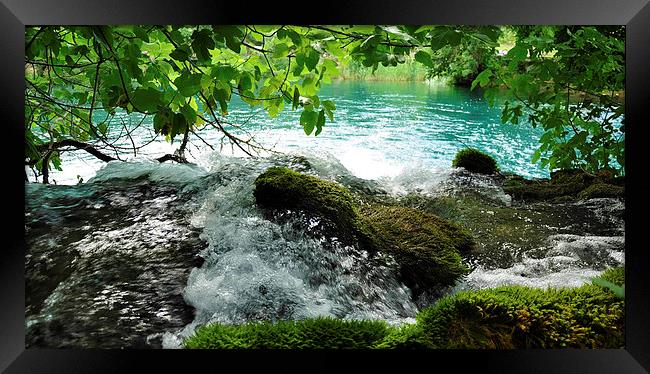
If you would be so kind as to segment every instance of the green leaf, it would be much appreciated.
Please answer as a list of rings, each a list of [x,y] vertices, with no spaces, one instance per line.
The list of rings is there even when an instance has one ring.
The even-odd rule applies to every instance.
[[[300,119],[300,123],[303,127],[306,134],[310,135],[313,131],[318,122],[318,118],[319,116],[317,112],[306,110],[304,110],[301,115]]]
[[[132,95],[131,99],[135,107],[139,110],[149,112],[153,112],[157,111],[158,105],[162,105],[161,100],[162,96],[161,92],[152,88],[148,88],[144,89],[140,88],[136,89]]]
[[[278,43],[280,44],[275,45],[273,53],[273,58],[282,58],[287,56],[289,51],[289,48],[287,44],[283,43]]]
[[[323,107],[332,111],[336,110],[336,107],[335,102],[334,102],[330,100],[324,100],[322,103]]]
[[[489,83],[490,77],[492,77],[493,72],[489,69],[486,69],[481,72],[474,80],[471,85],[471,90],[474,90],[477,84],[480,84],[482,88],[483,87],[484,87]]]
[[[427,52],[423,51],[418,51],[415,55],[415,60],[426,66],[430,68],[434,68],[434,64],[432,60],[430,55]]]
[[[300,93],[298,87],[296,86],[294,90],[294,92],[292,104],[292,110],[294,110],[300,106]]]
[[[171,130],[169,134],[172,141],[173,142],[174,137],[179,134],[184,134],[188,127],[188,125],[184,115],[180,113],[175,113],[172,119],[172,123]]]
[[[316,129],[315,136],[317,136],[321,133],[322,129],[322,128],[325,124],[325,111],[323,110],[321,110],[318,115],[318,118],[316,124]]]
[[[190,97],[196,94],[200,91],[201,87],[201,80],[202,74],[196,74],[185,72],[174,80],[174,84],[178,89],[181,94],[186,97]]]
[[[212,37],[212,32],[207,29],[203,29],[197,30],[192,34],[192,41],[191,45],[197,57],[201,61],[211,61],[211,56],[209,50],[214,49],[215,45],[214,39]]]
[[[320,58],[320,53],[314,49],[313,48],[309,48],[305,56],[305,65],[309,71],[313,71],[317,65]]]
[[[606,288],[613,292],[618,298],[623,299],[625,298],[625,290],[624,285],[620,286],[609,281],[601,278],[591,278],[593,284],[599,286]]]
[[[161,133],[163,129],[169,126],[170,126],[171,122],[170,123],[169,113],[165,111],[159,111],[154,117],[153,121],[154,129],[155,133],[157,134]]]
[[[229,82],[234,79],[238,78],[239,72],[235,68],[229,65],[221,65],[214,67],[211,71],[211,76],[223,82]]]
[[[185,61],[189,60],[189,56],[191,55],[191,51],[189,46],[185,45],[180,45],[180,46],[172,51],[169,56],[175,60],[180,61]]]
[[[192,124],[196,123],[197,118],[197,114],[194,108],[192,108],[190,104],[186,104],[188,105],[185,105],[180,108],[180,112],[184,115],[186,120],[188,124]]]
[[[513,62],[518,62],[524,60],[528,55],[528,47],[525,45],[517,43],[512,49],[511,49],[507,52],[506,57],[510,58]]]
[[[143,41],[145,42],[149,42],[149,36],[145,29],[139,26],[134,26],[133,28],[133,32],[135,36],[139,38]]]

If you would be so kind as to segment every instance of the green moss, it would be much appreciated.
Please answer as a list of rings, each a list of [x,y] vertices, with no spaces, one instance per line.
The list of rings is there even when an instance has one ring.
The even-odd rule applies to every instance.
[[[624,285],[625,281],[625,272],[624,267],[616,267],[608,269],[602,273],[599,277],[600,278],[620,286]]]
[[[355,231],[357,215],[353,198],[349,191],[340,185],[311,176],[299,173],[287,168],[277,167],[271,167],[259,176],[255,181],[254,195],[258,205],[269,208],[297,210],[326,219],[331,226],[348,241],[351,240],[351,235]]]
[[[574,201],[577,199],[586,199],[600,197],[619,197],[624,195],[624,178],[620,177],[614,177],[612,173],[608,172],[601,172],[595,175],[590,174],[578,169],[567,169],[552,172],[550,179],[527,180],[519,176],[509,176],[504,183],[504,191],[512,196],[516,199],[529,200],[542,200],[560,203]]]
[[[424,289],[452,284],[468,271],[461,261],[460,252],[466,252],[472,249],[474,245],[471,235],[459,227],[436,216],[424,213],[412,208],[377,205],[357,205],[351,193],[345,188],[337,184],[299,173],[286,168],[272,167],[262,174],[255,181],[255,197],[258,204],[263,207],[298,210],[323,218],[332,223],[334,236],[349,244],[356,239],[367,251],[392,254],[399,266],[401,279],[417,293]]]
[[[576,195],[586,187],[586,185],[578,181],[564,183],[551,180],[537,180],[509,179],[504,186],[504,191],[515,199],[528,200],[554,200],[557,202],[562,202],[573,201]]]
[[[435,305],[420,312],[416,320],[422,327],[424,334],[433,346],[441,348],[593,348],[621,348],[624,343],[624,308],[623,301],[618,299],[609,291],[593,284],[572,289],[536,289],[518,286],[505,286],[486,290],[461,292],[441,299]]]
[[[460,252],[468,252],[473,246],[472,237],[464,230],[457,226],[431,214],[424,213],[416,209],[404,207],[368,206],[361,209],[361,229],[366,244],[377,251],[391,253],[399,265],[400,271],[400,279],[416,293],[420,290],[440,286],[449,286],[469,271],[461,262]]]
[[[624,195],[624,187],[603,183],[594,183],[582,191],[578,194],[578,198],[581,199],[604,198],[619,197]]]
[[[467,148],[459,151],[452,162],[452,167],[462,167],[471,172],[486,174],[494,174],[498,169],[496,161],[490,156],[477,149],[471,148]]]
[[[298,321],[281,321],[274,323],[263,322],[234,325],[213,324],[199,328],[194,335],[184,341],[184,348],[204,349],[208,348],[213,349],[327,349],[372,348],[379,344],[393,330],[383,321],[352,321],[330,318],[317,318]]]

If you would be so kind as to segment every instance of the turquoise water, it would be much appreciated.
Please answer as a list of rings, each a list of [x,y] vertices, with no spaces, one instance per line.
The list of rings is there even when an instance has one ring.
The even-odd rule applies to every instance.
[[[251,108],[234,95],[230,105],[227,120],[240,126],[240,130],[232,130],[246,139],[245,130],[263,145],[284,152],[334,157],[351,172],[361,178],[372,179],[397,176],[407,169],[448,169],[456,152],[463,147],[475,147],[495,157],[503,171],[513,172],[528,177],[547,177],[549,172],[530,162],[542,132],[526,124],[513,125],[500,123],[500,107],[490,107],[479,92],[463,88],[417,82],[386,82],[338,81],[323,87],[319,94],[320,100],[333,99],[337,106],[333,123],[328,121],[320,136],[306,136],[299,122],[300,110],[292,111],[290,107],[272,120],[262,108]],[[64,172],[53,172],[53,178],[60,184],[76,184],[78,175],[87,181],[104,164],[83,152],[74,152],[64,157]],[[159,137],[138,154],[136,159],[157,157],[166,153],[172,153],[179,143],[171,145]],[[209,169],[211,151],[201,140],[194,138],[187,158]],[[222,153],[240,155],[244,154],[226,142],[224,147],[220,148],[222,133],[207,128],[200,133],[202,138]],[[146,143],[152,138],[150,120],[145,118],[145,124],[132,135],[137,143]],[[137,114],[118,118],[134,124],[140,121]],[[124,147],[130,146],[130,140],[125,139]]]
[[[341,81],[323,87],[320,93],[321,100],[332,99],[337,105],[334,123],[328,123],[319,137],[306,137],[298,125],[300,112],[288,111],[274,120],[256,119],[251,128],[261,131],[268,140],[276,138],[280,147],[295,150],[308,147],[317,151],[327,151],[333,154],[347,167],[358,176],[371,178],[380,175],[395,175],[402,167],[415,166],[438,168],[449,168],[457,151],[464,147],[474,147],[484,151],[496,158],[503,170],[531,177],[549,176],[547,171],[529,161],[537,147],[541,131],[526,124],[514,125],[500,123],[500,107],[490,107],[479,92],[463,88],[417,82],[375,82]],[[235,109],[234,115],[244,114]]]

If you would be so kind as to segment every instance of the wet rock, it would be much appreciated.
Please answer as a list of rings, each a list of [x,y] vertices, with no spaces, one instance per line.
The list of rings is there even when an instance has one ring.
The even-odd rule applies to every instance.
[[[468,271],[462,263],[459,251],[467,252],[473,248],[473,240],[470,234],[455,225],[435,216],[408,207],[390,207],[376,204],[372,206],[359,205],[349,191],[338,184],[295,172],[289,169],[273,167],[261,174],[255,181],[255,195],[258,206],[276,209],[288,209],[302,212],[321,219],[330,227],[329,234],[340,238],[347,244],[357,244],[373,253],[387,253],[392,255],[398,266],[400,278],[414,292],[416,297],[424,290],[451,285]]]
[[[66,347],[100,348],[149,347],[146,336],[168,329],[180,328],[192,321],[194,312],[192,307],[185,303],[182,292],[191,268],[202,263],[198,254],[205,245],[187,220],[188,213],[185,209],[186,197],[180,197],[175,187],[154,185],[141,178],[137,180],[119,180],[76,186],[42,186],[27,189],[26,211],[32,217],[26,224],[26,237],[28,253],[26,257],[26,311],[27,327],[26,346],[31,347],[61,348]],[[65,196],[78,203],[68,205]],[[150,344],[158,344],[154,338]]]

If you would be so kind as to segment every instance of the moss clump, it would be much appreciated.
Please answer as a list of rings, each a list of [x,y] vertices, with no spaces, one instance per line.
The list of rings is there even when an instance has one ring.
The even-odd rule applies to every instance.
[[[462,167],[471,172],[486,174],[494,174],[498,169],[496,161],[490,156],[474,148],[467,148],[459,151],[452,162],[452,167]]]
[[[433,346],[439,348],[583,348],[621,348],[624,343],[624,308],[623,301],[617,298],[609,291],[599,286],[586,285],[575,289],[536,289],[518,286],[505,286],[486,290],[462,292],[439,300],[435,305],[420,312],[417,319],[427,340]]]
[[[578,196],[579,199],[605,198],[609,198],[618,197],[624,196],[624,187],[614,185],[605,183],[595,183],[586,188],[579,193]]]
[[[400,279],[417,294],[420,290],[434,287],[451,285],[459,278],[467,273],[468,269],[461,262],[460,252],[467,252],[473,248],[473,240],[469,233],[457,226],[438,217],[407,207],[370,206],[361,208],[361,227],[364,243],[375,250],[392,254],[400,268]]]
[[[204,349],[206,348],[217,349],[355,349],[372,348],[379,344],[393,329],[383,321],[352,321],[329,318],[317,318],[298,321],[280,321],[274,324],[266,322],[233,325],[213,324],[199,328],[194,335],[184,341],[184,348]]]
[[[619,286],[623,286],[625,282],[625,274],[624,267],[614,267],[616,268],[611,268],[602,273],[599,277],[600,278],[615,284]]]
[[[348,190],[340,185],[296,172],[286,168],[272,167],[258,177],[255,182],[254,195],[259,206],[281,209],[300,210],[310,215],[322,218],[331,223],[330,234],[349,244],[356,240],[371,253],[376,252],[392,254],[398,264],[402,281],[409,286],[417,293],[421,290],[439,286],[447,286],[452,284],[467,272],[467,268],[462,264],[459,252],[466,252],[473,248],[473,240],[470,234],[459,227],[436,216],[424,213],[413,208],[376,205],[359,207]]]
[[[393,328],[380,343],[375,346],[375,348],[382,349],[421,349],[434,348],[424,332],[421,325],[416,323],[417,324],[405,324],[398,328]]]
[[[299,173],[287,168],[277,167],[271,167],[259,176],[255,181],[254,195],[258,205],[269,208],[297,210],[327,220],[325,226],[329,226],[339,234],[344,236],[344,240],[351,240],[351,236],[355,230],[357,215],[353,198],[349,191],[340,185],[311,176]]]

